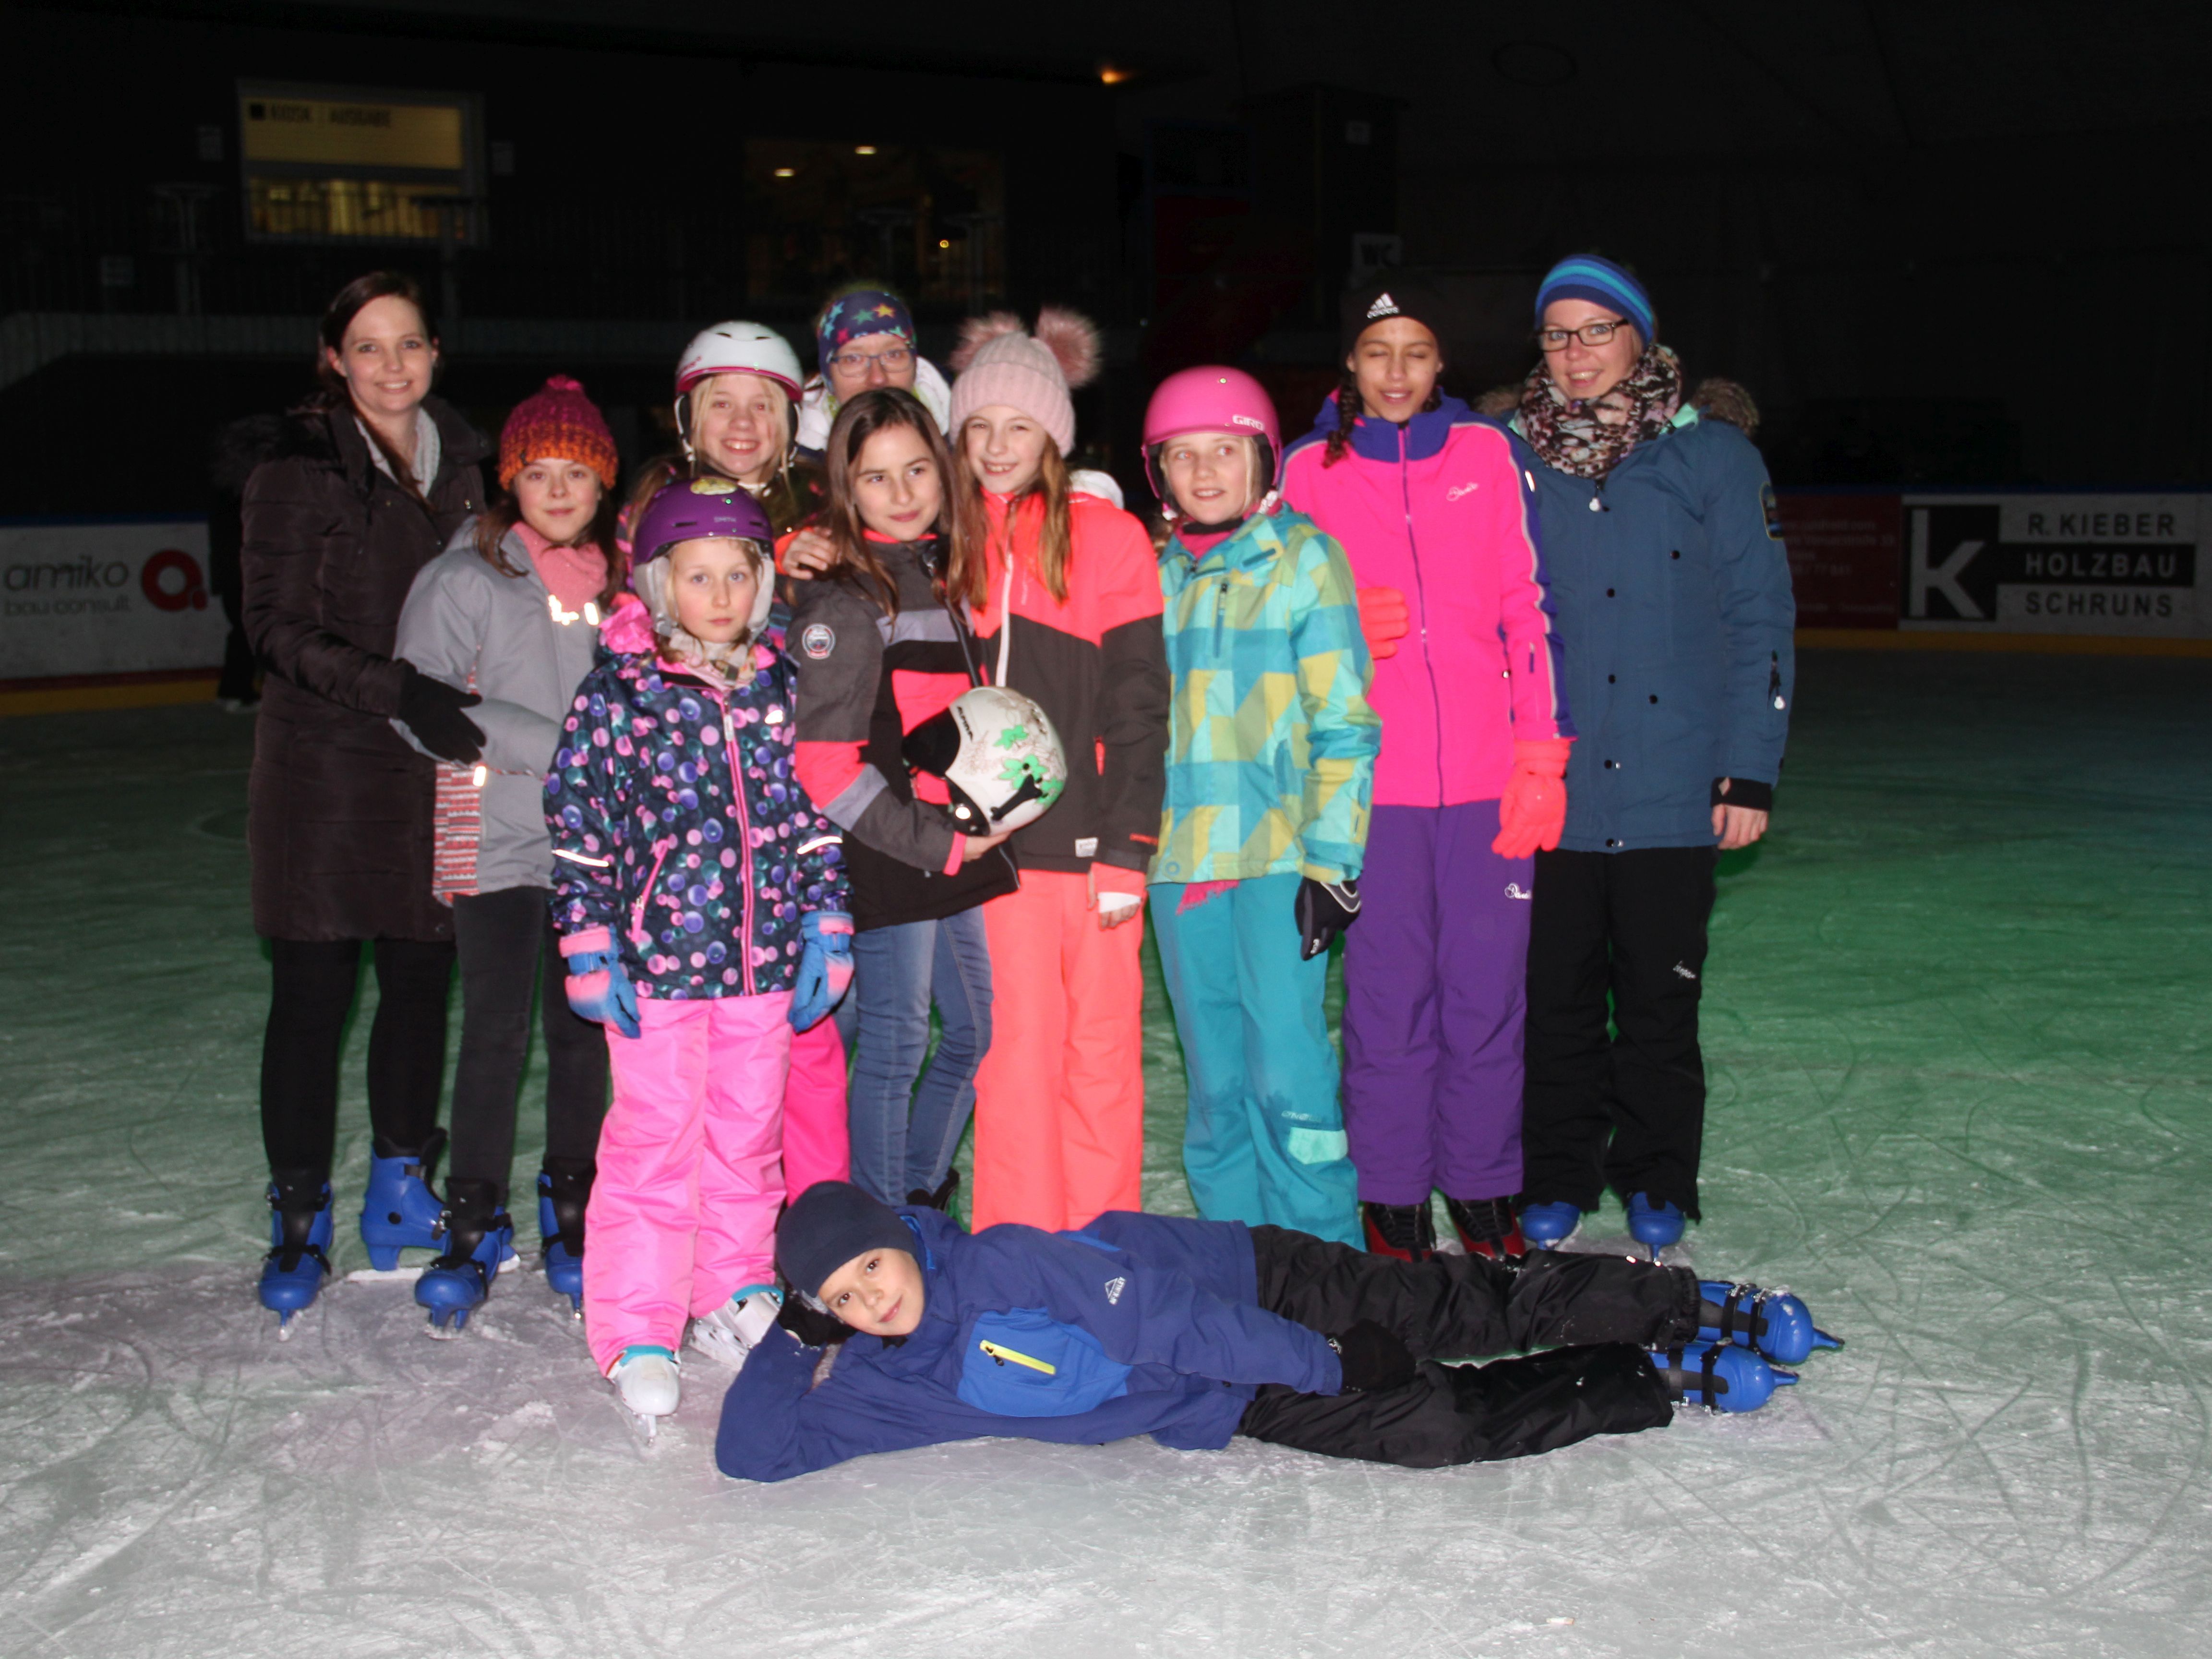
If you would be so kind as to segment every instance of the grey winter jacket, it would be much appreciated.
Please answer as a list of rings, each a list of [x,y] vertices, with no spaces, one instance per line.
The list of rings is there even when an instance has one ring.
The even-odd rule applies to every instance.
[[[422,673],[454,687],[475,690],[484,701],[465,713],[485,733],[483,763],[491,770],[483,790],[476,890],[484,894],[520,886],[552,887],[552,854],[544,817],[544,775],[550,769],[575,688],[592,666],[599,635],[596,621],[556,607],[518,533],[509,531],[501,549],[520,575],[506,577],[477,552],[473,517],[460,526],[442,554],[417,574],[399,617],[396,653]],[[405,741],[422,750],[403,722],[392,723]]]

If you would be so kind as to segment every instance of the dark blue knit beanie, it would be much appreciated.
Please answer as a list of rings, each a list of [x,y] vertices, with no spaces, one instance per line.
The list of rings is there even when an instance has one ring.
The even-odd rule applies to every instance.
[[[788,1207],[777,1230],[775,1256],[777,1269],[795,1291],[817,1306],[823,1283],[842,1266],[868,1250],[887,1249],[917,1254],[917,1237],[895,1211],[849,1182],[826,1181],[814,1184]]]
[[[1656,331],[1654,307],[1646,289],[1633,274],[1611,261],[1595,255],[1583,254],[1560,260],[1543,278],[1535,300],[1535,325],[1541,329],[1547,307],[1556,300],[1578,298],[1614,311],[1635,326],[1644,346],[1653,343]]]

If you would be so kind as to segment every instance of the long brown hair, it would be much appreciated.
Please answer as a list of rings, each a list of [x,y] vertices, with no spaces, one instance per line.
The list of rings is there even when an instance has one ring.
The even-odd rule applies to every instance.
[[[317,390],[307,407],[331,413],[352,409],[351,391],[343,377],[330,365],[329,354],[343,354],[345,334],[357,314],[375,300],[390,297],[402,299],[415,309],[434,352],[438,341],[437,329],[418,283],[404,271],[381,270],[363,274],[345,284],[330,301],[318,326],[319,348],[315,359]],[[360,422],[402,489],[419,500],[423,498],[410,465],[395,452],[372,422]]]
[[[820,526],[838,546],[840,561],[825,579],[842,581],[860,590],[892,616],[898,614],[896,584],[867,538],[853,480],[860,454],[870,439],[882,430],[904,426],[918,434],[938,470],[942,497],[939,516],[929,530],[948,544],[948,558],[935,584],[946,598],[981,604],[985,592],[981,539],[956,481],[951,453],[932,414],[910,392],[886,387],[864,392],[843,405],[824,447],[828,469],[828,497]],[[980,503],[971,512],[980,516]]]
[[[1036,551],[1040,576],[1057,603],[1066,604],[1068,595],[1067,569],[1072,550],[1069,472],[1055,440],[1046,434],[1037,477],[1007,505],[1005,556],[1010,565],[1014,559],[1013,522],[1022,502],[1033,495],[1042,495],[1045,517]],[[976,538],[974,544],[978,556],[972,560],[978,581],[984,576],[984,562],[980,556],[988,535],[988,515],[982,502],[982,484],[968,463],[965,430],[955,435],[962,506],[969,509],[966,520]]]
[[[595,602],[603,614],[610,611],[617,596],[627,587],[628,563],[620,549],[619,527],[623,506],[617,492],[603,487],[586,534],[571,544],[596,547],[605,559],[606,578]],[[521,520],[519,498],[510,489],[503,491],[477,519],[472,535],[477,553],[501,575],[514,578],[526,574],[510,560],[502,544],[507,534]]]

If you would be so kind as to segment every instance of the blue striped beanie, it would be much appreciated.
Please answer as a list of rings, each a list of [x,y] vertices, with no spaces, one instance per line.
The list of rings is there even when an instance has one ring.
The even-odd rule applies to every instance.
[[[1535,301],[1535,325],[1541,328],[1546,309],[1552,302],[1563,299],[1582,299],[1615,311],[1635,326],[1644,344],[1651,344],[1656,336],[1655,314],[1648,293],[1638,278],[1619,264],[1595,255],[1581,254],[1561,260],[1543,277]]]

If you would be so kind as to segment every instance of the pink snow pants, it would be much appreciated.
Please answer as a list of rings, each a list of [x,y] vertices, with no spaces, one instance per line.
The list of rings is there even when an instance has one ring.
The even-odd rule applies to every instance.
[[[783,1159],[787,1188],[794,1199],[818,1182],[849,1180],[850,1166],[847,1054],[834,1018],[826,1016],[805,1032],[794,1033],[791,1040],[789,1076],[783,1092]]]
[[[597,1173],[587,1209],[583,1305],[587,1343],[602,1374],[633,1344],[680,1348],[687,1317],[713,1310],[748,1283],[773,1283],[773,1232],[785,1192],[781,1145],[783,1101],[791,1049],[788,992],[695,1000],[638,999],[639,1038],[608,1032],[614,1096],[600,1134]]]

